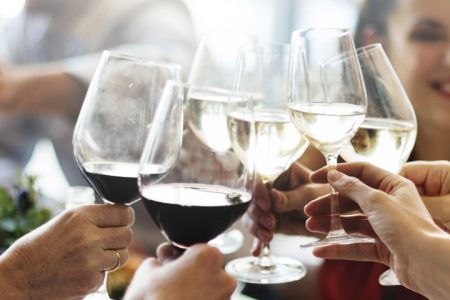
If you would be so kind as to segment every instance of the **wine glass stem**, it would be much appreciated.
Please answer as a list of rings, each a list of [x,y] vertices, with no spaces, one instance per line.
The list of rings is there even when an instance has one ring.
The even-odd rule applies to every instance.
[[[339,207],[338,194],[331,185],[330,200],[330,206],[331,218],[330,229],[327,237],[334,237],[338,236],[347,235],[343,228],[341,222],[339,212]],[[327,163],[328,171],[336,170],[337,160],[337,155],[333,154],[325,155]]]
[[[258,257],[256,261],[256,265],[262,268],[266,269],[270,269],[275,267],[275,262],[271,253],[270,249],[269,244],[263,244],[263,248],[262,248],[260,256]]]

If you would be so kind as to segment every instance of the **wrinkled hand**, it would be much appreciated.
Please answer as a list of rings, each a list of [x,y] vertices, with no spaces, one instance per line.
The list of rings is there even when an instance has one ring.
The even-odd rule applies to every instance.
[[[340,213],[353,212],[359,209],[364,215],[352,215],[341,219],[345,230],[350,233],[359,233],[376,238],[376,244],[334,245],[315,249],[314,254],[320,257],[332,259],[343,259],[380,262],[390,266],[404,285],[409,286],[413,277],[420,257],[424,250],[420,247],[428,235],[447,235],[435,225],[412,182],[400,176],[390,173],[366,163],[338,164],[338,172],[329,173],[327,178],[327,168],[322,169],[311,175],[311,179],[315,182],[324,183],[329,181],[339,194],[340,208]],[[305,206],[305,213],[310,217],[306,223],[308,230],[324,233],[328,231],[330,220],[330,205],[328,196],[324,196],[311,202]]]
[[[236,280],[227,274],[223,269],[223,258],[219,250],[213,247],[205,245],[195,245],[187,249],[179,258],[175,259],[178,255],[170,244],[163,244],[158,249],[158,259],[154,258],[150,258],[143,262],[137,271],[125,295],[125,299],[142,300],[180,300],[178,299],[191,300],[206,299],[210,300],[229,299],[236,288]]]
[[[275,232],[293,235],[306,234],[311,234],[305,230],[304,223],[306,219],[303,209],[304,205],[318,196],[329,192],[329,185],[311,183],[309,179],[311,171],[295,162],[287,171],[281,174],[274,182],[272,187],[269,183],[264,187],[262,184],[258,185],[251,204],[244,217],[244,223],[247,229],[263,243],[268,243],[272,239]],[[252,251],[252,255],[259,255],[262,244],[258,243],[254,247]]]
[[[20,239],[1,256],[0,265],[3,271],[9,271],[9,281],[27,293],[26,299],[77,299],[95,290],[102,284],[105,274],[104,270],[109,270],[117,266],[118,262],[117,254],[110,249],[115,249],[120,256],[120,265],[124,264],[129,256],[127,248],[132,239],[132,232],[130,227],[134,221],[134,213],[131,208],[118,205],[87,205],[69,211],[65,211],[44,225]]]
[[[436,223],[448,231],[450,230],[450,163],[447,161],[431,161],[429,162],[421,161],[414,162],[405,164],[400,173],[400,174],[413,182],[418,190],[426,206]]]

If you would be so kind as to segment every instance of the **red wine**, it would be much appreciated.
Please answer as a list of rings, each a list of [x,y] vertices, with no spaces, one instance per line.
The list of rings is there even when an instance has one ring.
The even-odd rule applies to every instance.
[[[82,169],[83,174],[89,183],[101,198],[108,202],[120,204],[129,204],[139,199],[139,191],[137,181],[138,165],[129,163],[90,162],[83,164]]]
[[[206,243],[223,232],[228,228],[238,219],[243,215],[250,203],[251,198],[250,194],[224,187],[211,185],[188,184],[172,183],[174,184],[155,185],[151,185],[144,188],[141,192],[147,210],[168,240],[180,248],[185,248],[196,243]]]

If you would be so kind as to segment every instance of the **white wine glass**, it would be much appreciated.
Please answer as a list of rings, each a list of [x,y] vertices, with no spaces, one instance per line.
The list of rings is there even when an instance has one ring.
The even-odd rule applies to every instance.
[[[328,168],[332,169],[336,167],[338,157],[343,148],[347,145],[365,118],[367,100],[362,73],[356,54],[353,39],[349,30],[336,28],[316,28],[296,31],[292,33],[289,87],[289,110],[292,121],[296,127],[308,141],[322,153],[326,159]],[[369,242],[374,242],[373,238],[348,235],[343,228],[340,219],[337,193],[332,188],[331,195],[331,220],[329,233],[325,238],[302,246],[307,247],[323,246],[333,244],[347,244]],[[345,59],[336,60],[337,56]]]
[[[228,127],[231,143],[242,161],[254,160],[256,172],[262,182],[267,183],[273,181],[303,154],[308,146],[308,143],[296,129],[290,119],[288,112],[287,85],[288,81],[289,46],[281,44],[264,44],[264,45],[244,47],[239,56],[235,78],[235,86],[234,90],[252,95],[252,107],[246,111],[241,109],[238,102],[230,102],[228,115],[229,121]],[[259,257],[252,256],[235,259],[226,265],[226,270],[240,281],[251,283],[264,284],[285,283],[303,278],[306,273],[306,268],[300,261],[287,257],[277,257],[272,255],[268,243],[263,248]],[[234,143],[239,140],[248,140],[249,136],[243,134],[248,126],[255,131],[255,142]],[[252,146],[245,148],[237,147],[242,144]]]
[[[183,250],[196,243],[206,243],[213,239],[226,230],[240,218],[250,204],[255,185],[254,169],[252,163],[244,165],[231,148],[225,151],[216,149],[202,143],[198,145],[197,150],[199,154],[186,161],[185,157],[190,150],[191,141],[198,143],[196,137],[186,130],[184,124],[190,122],[189,118],[196,117],[190,109],[206,108],[210,105],[215,105],[215,101],[199,100],[191,97],[190,93],[214,93],[226,98],[233,97],[231,91],[206,88],[193,87],[187,84],[168,80],[155,116],[154,125],[151,129],[140,162],[138,182],[144,205],[163,234],[172,244],[175,248]],[[212,176],[207,170],[214,171]],[[190,103],[196,101],[201,102],[196,104]],[[243,97],[238,101],[246,101]],[[223,138],[228,139],[228,135]]]
[[[341,157],[347,162],[360,161],[365,161],[394,173],[398,173],[402,166],[408,159],[414,146],[417,132],[417,123],[415,113],[407,95],[381,44],[374,44],[356,49],[363,74],[368,98],[368,107],[365,119],[355,135],[341,153]],[[380,284],[389,286],[401,284],[392,270],[387,270],[380,277]]]
[[[232,89],[234,82],[234,76],[236,63],[240,49],[247,45],[252,45],[256,44],[256,40],[253,36],[241,32],[231,31],[217,31],[201,38],[195,53],[188,78],[188,83],[194,86],[211,87],[228,90]],[[208,93],[202,92],[191,92],[191,96],[200,101],[190,101],[191,104],[201,104],[203,100],[208,102],[215,101],[216,105],[209,105],[207,110],[199,109],[196,118],[192,118],[187,128],[203,143],[220,150],[224,151],[231,147],[228,139],[223,138],[227,133],[226,122],[227,97],[215,92],[212,88]],[[223,233],[209,243],[219,247],[224,254],[232,253],[238,250],[242,247],[244,239],[243,234],[237,229],[233,229]],[[197,143],[192,143],[192,153],[196,152],[196,147]]]
[[[73,135],[73,144],[75,159],[82,173],[89,184],[100,198],[106,203],[117,205],[130,205],[140,199],[137,181],[139,161],[149,129],[166,80],[170,78],[175,79],[181,79],[181,67],[173,64],[167,64],[155,63],[148,60],[105,51],[102,56],[82,106]],[[105,281],[100,289],[106,291]],[[104,249],[110,251],[116,249]]]

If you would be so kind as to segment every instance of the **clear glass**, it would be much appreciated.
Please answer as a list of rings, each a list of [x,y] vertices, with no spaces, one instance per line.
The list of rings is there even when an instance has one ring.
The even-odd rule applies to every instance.
[[[363,121],[366,113],[367,98],[361,69],[357,57],[351,32],[345,29],[329,28],[300,30],[293,32],[291,42],[291,56],[289,74],[289,112],[293,123],[303,136],[325,156],[329,168],[336,168],[337,158],[353,136]],[[348,235],[343,228],[340,220],[337,193],[332,189],[330,230],[326,238],[301,246],[308,247],[322,246],[333,244],[347,244],[369,242],[373,242],[373,239],[368,237]]]
[[[399,171],[410,155],[415,143],[417,131],[417,123],[415,113],[407,95],[380,43],[357,48],[357,53],[363,74],[368,98],[368,105],[366,117],[359,129],[348,145],[341,153],[342,158],[347,161],[365,161],[394,173]],[[392,270],[388,270],[380,276],[380,284],[389,286],[400,284]]]
[[[308,142],[301,136],[292,123],[288,114],[287,87],[289,52],[289,46],[280,44],[268,44],[257,46],[250,46],[242,49],[237,66],[235,85],[234,90],[252,95],[252,108],[245,110],[241,109],[237,102],[230,102],[228,115],[229,123],[230,140],[237,154],[246,165],[249,160],[254,160],[256,172],[263,183],[273,181],[303,154],[308,146]],[[263,247],[260,257],[250,256],[236,259],[228,263],[225,269],[239,280],[244,282],[264,284],[282,283],[301,279],[306,273],[306,269],[302,263],[294,259],[286,257],[276,257],[272,255],[268,244]],[[253,127],[255,134],[255,140],[251,141],[243,128]],[[238,146],[242,144],[254,146],[243,148]]]
[[[245,165],[241,162],[232,148],[218,150],[199,140],[186,124],[194,122],[200,111],[209,109],[217,105],[217,101],[200,100],[190,95],[197,93],[212,93],[226,99],[233,97],[238,101],[247,101],[247,99],[236,94],[232,95],[230,90],[224,90],[195,87],[175,81],[168,81],[164,91],[140,161],[138,181],[140,193],[147,210],[166,238],[178,249],[185,249],[193,244],[209,242],[230,227],[246,210],[250,203],[255,186],[255,180],[253,164]],[[207,125],[221,128],[226,119]],[[192,143],[197,144],[196,152],[191,151]],[[224,139],[228,139],[228,132],[216,134],[225,134]]]
[[[255,45],[256,39],[252,36],[241,32],[231,31],[217,31],[201,38],[195,53],[193,61],[188,78],[188,82],[194,86],[213,87],[222,89],[231,90],[234,83],[234,75],[236,63],[240,49],[247,45]],[[208,124],[214,124],[217,118],[225,118],[227,98],[223,99],[216,93],[200,93],[191,95],[199,100],[204,99],[208,101],[217,101],[217,105],[208,110],[208,112],[199,116],[199,122],[193,122],[189,125],[198,138],[218,149],[228,149],[230,146],[227,139],[222,139],[223,134],[226,130],[226,126],[219,129],[222,134],[217,134],[216,127],[210,126],[202,126],[203,123]],[[239,250],[243,244],[243,234],[237,229],[222,233],[210,243],[219,247],[224,254]],[[192,151],[196,151],[194,145]]]
[[[102,55],[95,74],[91,82],[77,121],[73,137],[73,145],[75,158],[80,169],[89,184],[106,204],[130,205],[140,199],[137,183],[138,166],[145,139],[151,126],[154,114],[165,83],[167,79],[181,79],[181,67],[173,64],[167,64],[155,63],[148,60],[105,51]],[[104,283],[94,295],[106,296],[106,274]]]
[[[178,65],[154,63],[150,61],[133,57],[113,53],[105,51],[90,85],[75,127],[73,139],[74,154],[79,167],[88,182],[105,203],[130,205],[140,199],[137,183],[138,165],[148,131],[152,124],[154,114],[165,83],[167,79],[181,79],[181,69]]]

